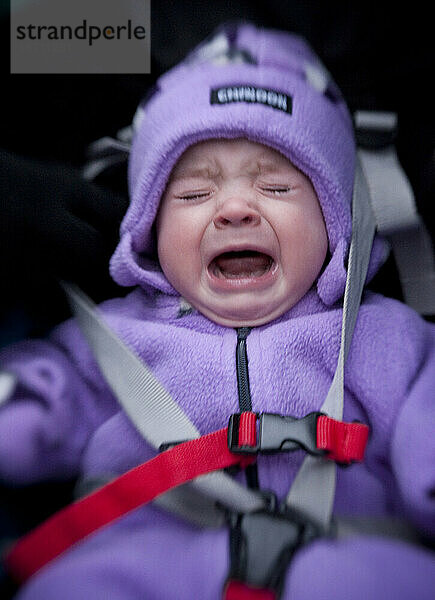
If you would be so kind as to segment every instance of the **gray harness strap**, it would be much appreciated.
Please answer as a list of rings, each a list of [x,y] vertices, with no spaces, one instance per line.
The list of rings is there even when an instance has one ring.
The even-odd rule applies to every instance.
[[[368,182],[372,205],[379,233],[387,238],[391,245],[397,266],[405,302],[421,314],[435,314],[435,259],[430,236],[418,213],[412,188],[401,166],[392,140],[383,147],[379,148],[364,147],[358,151],[362,166]],[[359,111],[355,115],[355,124],[357,129],[382,135],[395,132],[397,118],[394,113]]]
[[[334,377],[326,398],[320,410],[336,420],[343,420],[344,387],[344,365],[349,351],[367,272],[375,229],[375,222],[371,207],[368,187],[360,163],[357,161],[355,176],[352,209],[352,239],[350,247],[347,278],[344,298],[341,340],[338,361]],[[299,510],[328,530],[330,523],[335,493],[336,479],[336,466],[334,462],[307,455],[291,487],[286,499],[287,505]]]

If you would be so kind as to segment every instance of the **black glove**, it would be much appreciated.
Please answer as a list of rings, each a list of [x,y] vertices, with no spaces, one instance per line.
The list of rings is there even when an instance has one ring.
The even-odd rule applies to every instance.
[[[16,303],[26,307],[45,306],[50,302],[52,291],[58,279],[74,281],[98,300],[112,293],[113,289],[108,271],[108,261],[116,245],[120,223],[128,204],[127,197],[84,180],[79,170],[67,165],[47,164],[28,159],[0,150],[0,187],[1,209],[0,232],[0,272],[2,276],[2,311]]]

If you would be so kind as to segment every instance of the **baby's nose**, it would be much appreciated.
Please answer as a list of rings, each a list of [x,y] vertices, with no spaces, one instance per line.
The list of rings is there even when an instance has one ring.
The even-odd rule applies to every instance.
[[[225,228],[229,226],[254,226],[259,224],[261,219],[258,211],[241,198],[233,198],[225,201],[218,210],[214,218],[214,224],[219,229]]]

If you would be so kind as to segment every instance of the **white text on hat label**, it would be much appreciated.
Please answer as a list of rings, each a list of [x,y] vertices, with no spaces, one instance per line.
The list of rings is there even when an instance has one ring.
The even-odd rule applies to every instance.
[[[292,97],[280,91],[275,90],[246,85],[233,85],[211,89],[210,98],[210,104],[225,104],[237,102],[254,103],[263,104],[290,114],[292,113]]]

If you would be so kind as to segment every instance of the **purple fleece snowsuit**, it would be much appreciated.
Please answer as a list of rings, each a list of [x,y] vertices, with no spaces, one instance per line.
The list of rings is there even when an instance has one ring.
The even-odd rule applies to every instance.
[[[207,137],[247,137],[279,149],[312,178],[324,213],[332,259],[316,284],[295,307],[271,323],[252,329],[246,340],[253,410],[300,416],[320,408],[331,383],[339,353],[342,311],[340,302],[345,276],[343,262],[350,239],[350,197],[352,188],[354,148],[346,113],[332,87],[322,92],[305,82],[297,68],[282,76],[294,56],[296,66],[313,57],[299,39],[284,34],[260,31],[246,25],[237,31],[237,47],[251,50],[258,64],[230,64],[224,67],[190,61],[167,75],[145,108],[133,146],[130,167],[131,207],[123,223],[120,244],[111,263],[112,274],[119,283],[139,286],[126,297],[105,302],[100,307],[108,324],[147,364],[203,435],[227,425],[229,415],[239,410],[236,364],[237,330],[215,324],[195,310],[183,310],[182,300],[153,261],[152,227],[160,195],[173,164],[187,146]],[[435,402],[435,328],[399,302],[365,292],[345,372],[345,421],[359,420],[370,425],[371,433],[364,463],[339,470],[334,512],[341,515],[400,516],[428,536],[435,535]],[[0,480],[8,484],[25,484],[48,479],[113,477],[154,456],[155,452],[140,436],[108,388],[76,323],[71,320],[58,327],[47,340],[22,342],[2,352],[2,368],[16,376],[15,393],[0,407]],[[82,599],[212,600],[220,598],[229,565],[227,529],[201,530],[152,505],[139,509],[76,546],[29,581],[18,594],[19,600]],[[343,539],[320,539],[298,551],[289,568],[283,598],[294,600],[430,599],[435,587],[435,563],[432,553],[423,547],[374,535],[359,535]],[[286,494],[304,455],[300,452],[258,458],[260,487],[274,490],[281,498]],[[212,107],[209,90],[227,84],[280,90],[293,98],[293,115],[275,108],[275,96],[257,96],[248,104],[237,99]],[[371,272],[375,271],[383,250],[379,240],[373,248]],[[174,118],[184,109],[189,111],[190,120]],[[307,105],[313,109],[307,126]],[[256,74],[261,63],[268,69]]]

